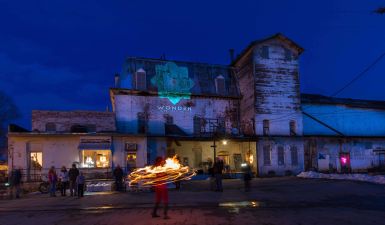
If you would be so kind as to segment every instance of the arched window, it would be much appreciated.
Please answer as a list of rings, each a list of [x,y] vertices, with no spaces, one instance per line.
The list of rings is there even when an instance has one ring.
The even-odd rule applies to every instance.
[[[269,136],[269,130],[270,124],[269,120],[263,120],[263,135],[267,136],[268,134]]]
[[[282,146],[278,146],[277,152],[278,154],[278,165],[284,165],[285,163],[284,151],[284,147]]]
[[[51,122],[50,123],[46,123],[45,128],[47,133],[48,132],[56,132],[56,124]]]
[[[225,94],[226,87],[225,86],[225,78],[221,75],[220,75],[216,77],[215,80],[216,93],[219,94]]]
[[[137,70],[135,74],[135,88],[138,90],[146,90],[146,73],[144,69],[141,68]]]
[[[291,120],[289,124],[290,130],[290,134],[291,136],[295,136],[297,134],[296,127],[296,122],[293,120]]]
[[[291,162],[292,166],[297,166],[298,164],[298,151],[296,146],[291,146],[290,148],[291,158]]]

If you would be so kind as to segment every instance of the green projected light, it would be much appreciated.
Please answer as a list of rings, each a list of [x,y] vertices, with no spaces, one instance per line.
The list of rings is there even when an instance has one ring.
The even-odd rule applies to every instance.
[[[163,65],[156,65],[156,75],[151,80],[151,84],[158,86],[158,95],[162,98],[168,98],[171,103],[175,105],[182,99],[190,99],[191,94],[190,89],[194,86],[194,82],[190,79],[188,75],[188,71],[187,67],[179,67],[173,62],[169,62]]]

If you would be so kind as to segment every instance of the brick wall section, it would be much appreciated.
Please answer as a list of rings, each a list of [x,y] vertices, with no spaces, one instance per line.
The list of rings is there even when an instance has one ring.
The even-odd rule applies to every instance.
[[[84,126],[91,125],[96,125],[96,132],[110,132],[116,130],[115,119],[115,113],[111,112],[84,111],[70,111],[66,112],[62,111],[48,111],[32,110],[32,131],[36,131],[45,132],[47,123],[55,123],[57,132],[70,132],[71,126],[76,125],[80,125]]]

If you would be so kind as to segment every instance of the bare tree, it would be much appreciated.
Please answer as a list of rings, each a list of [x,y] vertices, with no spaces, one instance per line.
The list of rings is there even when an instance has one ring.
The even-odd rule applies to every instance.
[[[14,120],[20,117],[20,115],[19,111],[17,107],[14,103],[11,97],[10,97],[5,93],[1,91],[0,92],[0,157],[6,153],[6,137],[8,124],[13,120]]]

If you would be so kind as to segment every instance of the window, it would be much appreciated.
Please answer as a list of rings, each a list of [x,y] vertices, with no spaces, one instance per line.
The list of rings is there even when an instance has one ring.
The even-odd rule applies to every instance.
[[[290,148],[291,158],[291,162],[292,166],[297,166],[298,164],[298,154],[297,147],[295,146],[291,146]]]
[[[270,145],[265,145],[263,148],[263,153],[264,165],[271,165],[271,149]]]
[[[295,136],[297,132],[296,131],[296,122],[292,120],[291,120],[289,124],[290,130],[290,136]]]
[[[269,120],[263,120],[263,135],[269,135],[269,127],[270,125]]]
[[[269,46],[263,46],[261,50],[261,57],[265,59],[268,59],[269,57]]]
[[[197,135],[201,133],[201,121],[202,119],[198,116],[194,116],[193,121],[193,126],[194,134]]]
[[[30,152],[30,168],[34,170],[38,170],[42,169],[42,152]]]
[[[223,76],[221,75],[219,75],[215,80],[216,93],[219,94],[225,94],[225,80]]]
[[[56,124],[54,123],[46,123],[45,130],[46,128],[46,132],[56,132]]]
[[[109,150],[83,150],[82,152],[81,150],[82,158],[82,166],[88,168],[106,168],[110,167],[111,163],[111,151]]]
[[[142,134],[147,132],[147,117],[145,113],[138,113],[138,133],[141,133]]]
[[[286,52],[284,52],[285,56],[285,60],[289,61],[292,60],[292,54],[290,50],[288,49],[283,50]]]
[[[96,132],[96,125],[94,124],[87,124],[86,126],[87,130],[89,133]]]
[[[285,162],[284,157],[284,147],[282,146],[278,146],[278,152],[277,150],[278,156],[278,165],[283,165],[285,164],[284,160]]]
[[[136,89],[139,90],[146,90],[146,73],[141,67],[135,74],[135,79]]]
[[[174,124],[173,119],[173,117],[171,115],[167,114],[164,115],[165,121],[165,123],[168,124]]]

